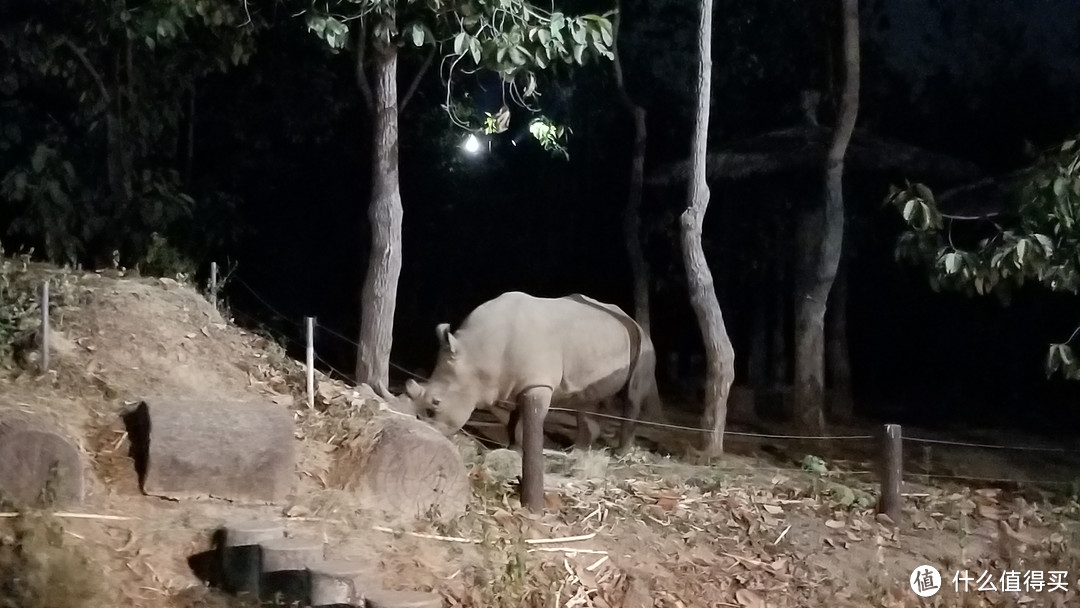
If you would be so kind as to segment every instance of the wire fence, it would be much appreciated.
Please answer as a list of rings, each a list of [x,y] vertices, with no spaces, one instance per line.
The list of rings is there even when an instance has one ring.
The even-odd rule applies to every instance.
[[[1053,454],[1080,454],[1080,450],[1061,447],[1010,445],[937,439],[928,437],[904,436],[902,441],[927,446],[940,446]],[[905,471],[902,477],[912,481],[927,481],[932,479],[986,483],[1061,486],[1074,486],[1074,481],[1026,479],[962,475],[952,475]],[[869,434],[855,435],[809,435],[775,434],[725,430],[723,435],[761,439],[803,441],[879,441],[882,436]],[[269,314],[271,319],[284,321],[294,327],[302,329],[304,324],[284,314],[234,272],[229,279],[244,288]],[[645,420],[630,420],[639,425],[673,431],[692,433],[712,433],[712,429]],[[330,336],[354,348],[359,348],[359,343],[335,329],[322,324],[316,318],[314,324],[320,334]],[[337,368],[316,351],[314,357],[325,368],[351,383],[352,375]],[[421,382],[427,382],[427,378],[390,360],[391,367]],[[588,416],[626,422],[630,419],[613,414],[589,411]],[[301,349],[306,346],[297,338],[278,333],[274,336]],[[876,470],[864,469],[839,471],[846,475],[870,475],[881,474]],[[249,315],[230,309],[230,313],[244,318],[257,325],[263,325]],[[577,413],[576,408],[550,407],[549,411]],[[755,467],[761,471],[790,472],[784,469],[773,467]],[[502,401],[503,405],[515,407],[517,403]],[[653,463],[649,466],[663,466],[662,463]],[[673,466],[688,466],[681,464]]]

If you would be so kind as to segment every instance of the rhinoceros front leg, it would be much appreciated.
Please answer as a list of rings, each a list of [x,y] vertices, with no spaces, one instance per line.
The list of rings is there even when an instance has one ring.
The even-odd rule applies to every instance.
[[[539,512],[544,506],[544,493],[543,422],[551,402],[552,388],[536,387],[524,391],[519,399],[518,407],[522,421],[521,428],[522,463],[521,501],[530,511]]]

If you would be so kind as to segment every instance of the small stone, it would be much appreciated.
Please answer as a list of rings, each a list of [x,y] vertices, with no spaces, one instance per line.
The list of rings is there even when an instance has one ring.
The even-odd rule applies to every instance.
[[[521,476],[522,472],[522,459],[521,454],[513,450],[507,449],[497,449],[488,453],[484,459],[484,466],[496,481],[508,481],[513,480]]]

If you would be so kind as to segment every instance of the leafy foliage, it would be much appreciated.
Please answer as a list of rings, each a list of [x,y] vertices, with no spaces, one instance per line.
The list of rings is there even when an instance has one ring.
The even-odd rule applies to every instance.
[[[932,288],[959,291],[972,295],[994,294],[1007,299],[1013,289],[1031,281],[1053,291],[1075,294],[1080,290],[1080,147],[1075,139],[1067,141],[1044,154],[1036,164],[1020,173],[1011,185],[1005,186],[1017,204],[1015,210],[990,218],[989,234],[968,247],[958,246],[953,234],[953,223],[962,219],[943,214],[933,193],[924,184],[909,184],[903,188],[893,188],[887,200],[901,213],[909,229],[900,237],[896,257],[926,265]],[[1068,379],[1080,379],[1080,364],[1070,345],[1080,329],[1063,343],[1051,345],[1047,355],[1046,368],[1048,376],[1060,371]]]
[[[166,232],[197,213],[201,206],[193,196],[199,190],[182,175],[182,168],[190,169],[196,82],[246,62],[254,48],[250,28],[235,27],[249,20],[241,4],[212,0],[155,0],[137,3],[80,1],[71,3],[38,4],[0,25],[0,125],[0,218],[9,224],[7,237],[38,246],[54,262],[97,264],[118,252],[126,265],[137,265],[151,245],[151,232]]]
[[[510,127],[511,104],[534,113],[541,111],[534,103],[540,98],[540,74],[563,65],[584,65],[597,58],[612,59],[613,30],[607,15],[586,14],[574,17],[555,9],[548,11],[525,0],[425,0],[405,3],[392,0],[338,0],[330,3],[313,3],[304,13],[307,26],[336,52],[356,44],[371,44],[377,53],[399,49],[429,47],[442,58],[440,74],[444,81],[446,94],[442,108],[457,127],[474,132],[503,133]],[[502,105],[494,114],[472,110],[455,93],[455,85],[464,77],[481,73],[497,75],[501,81]],[[559,141],[567,131],[544,117],[530,123],[529,131],[546,149],[566,153]],[[350,36],[350,27],[359,27],[359,36]]]

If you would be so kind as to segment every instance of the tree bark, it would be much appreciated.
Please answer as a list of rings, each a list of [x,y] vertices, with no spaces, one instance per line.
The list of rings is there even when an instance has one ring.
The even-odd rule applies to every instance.
[[[385,398],[389,397],[388,385],[393,324],[396,305],[397,289],[402,263],[401,232],[403,212],[399,186],[398,155],[397,49],[390,47],[376,53],[373,99],[372,164],[372,191],[368,214],[372,239],[366,274],[361,293],[360,327],[356,365],[356,382],[367,384]]]
[[[828,414],[835,420],[845,422],[852,420],[854,413],[854,400],[852,390],[852,376],[847,331],[847,285],[848,275],[846,262],[842,259],[839,266],[834,286],[828,300],[829,304],[825,319],[826,367],[830,410]]]
[[[615,15],[613,19],[614,55],[613,64],[620,100],[633,119],[633,145],[628,197],[624,215],[624,237],[632,272],[634,307],[634,316],[639,325],[650,335],[650,297],[649,286],[650,280],[649,269],[641,242],[641,231],[640,210],[644,178],[647,137],[646,110],[632,100],[626,88],[618,47],[618,37],[621,20],[621,3],[617,2]]]
[[[769,383],[768,368],[769,329],[768,322],[768,307],[769,303],[766,290],[761,288],[755,295],[752,314],[750,344],[748,384],[757,392],[766,389]]]
[[[791,361],[787,327],[787,307],[790,296],[787,283],[788,269],[790,258],[785,245],[788,241],[788,233],[785,229],[785,225],[782,220],[777,227],[774,259],[774,291],[772,295],[772,317],[770,357],[770,389],[783,390],[789,386]]]
[[[697,34],[699,61],[697,79],[697,103],[691,153],[692,178],[689,185],[687,207],[681,216],[682,248],[689,289],[690,302],[697,317],[704,344],[706,357],[705,391],[703,425],[711,431],[707,439],[705,451],[709,457],[722,453],[727,410],[727,401],[734,378],[734,353],[715,291],[712,275],[706,261],[701,241],[703,224],[710,197],[706,176],[707,139],[711,97],[711,49],[713,0],[699,0],[699,16]]]
[[[838,122],[828,154],[826,168],[824,213],[815,212],[822,219],[808,218],[803,227],[810,230],[817,221],[824,220],[820,231],[814,232],[821,235],[816,258],[810,272],[800,273],[796,307],[795,421],[801,431],[821,435],[824,431],[824,320],[827,300],[835,278],[842,248],[844,221],[844,209],[842,189],[844,158],[857,119],[859,87],[859,45],[858,0],[841,0],[843,11],[843,41],[845,73]]]

